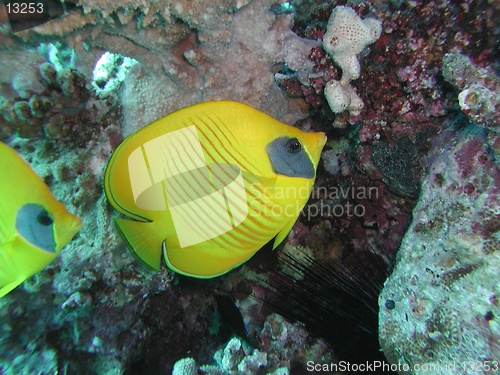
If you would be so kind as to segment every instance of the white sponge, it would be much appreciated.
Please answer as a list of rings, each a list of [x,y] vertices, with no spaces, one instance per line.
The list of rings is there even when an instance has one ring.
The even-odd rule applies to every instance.
[[[348,83],[360,77],[360,64],[357,55],[368,45],[373,43],[380,37],[382,29],[380,21],[372,18],[362,19],[351,8],[342,6],[338,6],[332,12],[329,19],[326,32],[323,38],[322,45],[326,52],[330,54],[334,61],[342,70],[342,76],[340,81],[329,81],[325,87],[324,93],[330,107],[334,113],[341,113],[347,110],[354,116],[359,115],[364,106],[362,99],[358,96],[353,87]]]
[[[348,84],[345,84],[340,81],[332,80],[327,83],[325,87],[324,93],[328,103],[333,112],[338,114],[348,110],[351,115],[355,116],[359,115],[364,106],[362,99],[358,96],[353,87]]]
[[[369,18],[364,20],[359,17],[350,7],[338,6],[333,10],[328,22],[327,31],[323,38],[323,47],[332,57],[336,63],[342,69],[343,75],[348,73],[349,77],[342,77],[343,82],[358,78],[360,74],[360,66],[357,56],[366,46],[375,42],[380,36],[382,30],[381,25],[381,21]]]

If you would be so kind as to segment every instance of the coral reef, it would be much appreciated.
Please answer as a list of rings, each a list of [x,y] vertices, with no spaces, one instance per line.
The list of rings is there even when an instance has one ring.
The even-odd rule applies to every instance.
[[[84,229],[51,266],[28,281],[0,301],[2,307],[1,372],[7,374],[23,373],[33,362],[44,360],[38,367],[48,373],[58,372],[111,374],[134,373],[138,367],[149,373],[169,373],[175,361],[190,352],[200,361],[208,361],[219,342],[213,316],[214,302],[210,296],[216,285],[231,285],[231,278],[241,278],[239,271],[226,278],[193,287],[164,270],[154,274],[142,269],[125,249],[112,224],[112,214],[102,193],[103,170],[112,151],[126,134],[173,110],[198,101],[219,98],[238,99],[265,110],[277,117],[293,122],[307,113],[296,101],[284,98],[274,80],[274,64],[287,64],[307,79],[313,65],[307,58],[311,48],[319,46],[319,42],[297,37],[289,28],[293,19],[291,15],[278,17],[268,11],[271,1],[184,3],[166,1],[146,7],[142,3],[82,2],[83,6],[58,20],[12,35],[4,24],[1,29],[0,83],[2,136],[24,156],[54,192],[72,211],[84,217]],[[93,71],[97,61],[101,59],[104,51],[119,53],[110,56]],[[32,348],[29,356],[23,351],[26,347]],[[127,58],[134,58],[139,62],[134,65]],[[5,12],[0,20],[5,23]]]
[[[498,7],[475,9],[469,6],[465,11],[455,2],[440,1],[411,7],[394,4],[378,7],[365,3],[352,6],[358,15],[382,20],[383,34],[370,49],[369,61],[357,82],[358,92],[366,104],[359,116],[333,115],[325,108],[325,101],[318,87],[325,87],[332,76],[339,81],[338,74],[323,51],[317,50],[311,53],[311,60],[316,62],[315,69],[324,75],[310,80],[311,86],[306,87],[292,77],[281,77],[282,87],[291,96],[303,99],[312,106],[312,120],[304,124],[316,129],[318,123],[331,122],[337,130],[329,133],[329,146],[323,154],[325,173],[319,173],[317,187],[344,194],[324,194],[316,201],[312,200],[305,211],[320,213],[310,222],[303,220],[295,226],[290,240],[291,244],[307,246],[316,257],[334,253],[336,239],[344,246],[342,254],[350,250],[349,242],[357,249],[364,249],[368,244],[393,254],[407,228],[415,199],[431,193],[433,187],[421,189],[421,179],[432,160],[424,157],[432,147],[434,158],[441,153],[446,154],[446,168],[454,169],[454,145],[458,142],[465,148],[477,148],[477,142],[451,131],[440,137],[440,145],[431,146],[433,138],[446,129],[445,120],[460,117],[460,98],[443,79],[450,81],[461,91],[466,88],[463,78],[472,75],[467,84],[480,83],[492,93],[497,93],[494,61],[498,58],[498,43],[492,36],[499,32],[494,23],[487,21],[485,14],[498,14]],[[405,312],[409,316],[411,296],[401,296],[413,274],[417,257],[410,257],[411,252],[423,253],[424,249],[415,249],[418,238],[409,237],[403,248],[407,249],[407,256],[398,258],[397,284],[392,283],[387,285],[401,300],[392,299],[385,291],[381,301],[381,333],[388,359],[394,363],[401,361],[408,350],[417,350],[419,345],[431,345],[435,336],[413,337],[409,334],[414,326],[406,323]],[[482,170],[497,174],[498,137],[493,130],[480,136],[489,167],[475,168],[476,161],[466,151],[460,162],[471,159],[473,164],[467,167],[467,175],[481,181]],[[315,8],[293,28],[299,35],[322,37],[331,5]],[[464,111],[471,119],[491,130],[499,123],[492,117],[495,99],[483,89],[485,103],[475,108],[475,113]],[[438,211],[428,225],[430,231],[440,218],[457,205],[452,191],[442,192],[441,199],[415,211],[424,217],[426,209]],[[432,351],[433,359],[416,353],[408,354],[410,363],[440,362],[434,359],[453,355],[453,343],[441,341]],[[361,200],[346,193],[348,187],[378,187],[378,199]],[[463,302],[470,294],[468,285],[481,286],[482,280],[474,278],[456,287],[454,297]],[[473,61],[470,73],[452,67],[448,53],[466,55],[465,62]],[[366,210],[359,225],[354,213],[349,218],[345,211],[335,210],[339,204],[346,209],[348,203],[353,207],[361,203]],[[483,202],[469,198],[470,215],[480,215]],[[417,270],[422,273],[436,260],[430,251]],[[463,183],[461,188],[465,195],[478,190],[475,182]],[[455,232],[468,230],[470,221],[460,221],[457,214]],[[448,326],[433,330],[445,336],[453,331],[451,320]],[[432,241],[439,242],[440,232],[433,234],[426,248],[432,247]],[[463,345],[473,345],[472,336],[461,336]],[[481,335],[483,343],[488,341],[488,332],[472,331]],[[459,233],[448,234],[451,241],[461,241]],[[425,285],[425,280],[414,288],[416,297]],[[401,305],[405,307],[392,318],[387,317]],[[483,314],[492,322],[493,311],[485,310]],[[455,71],[457,76],[448,79],[445,72]],[[498,266],[492,258],[490,276]],[[494,210],[499,210],[492,197],[489,203]],[[482,124],[484,114],[489,116],[487,125]],[[432,300],[433,291],[425,291],[427,297]],[[451,312],[454,299],[450,298],[448,307]],[[435,326],[439,320],[437,314],[432,320]],[[491,249],[492,239],[484,239]],[[475,26],[464,30],[466,23]],[[499,183],[493,179],[491,189]],[[452,320],[458,325],[467,323],[460,321]],[[472,133],[479,130],[471,126]],[[482,221],[475,226],[481,229]],[[398,335],[398,329],[406,333]]]
[[[433,143],[433,147],[427,159],[428,172],[423,180],[421,194],[413,213],[413,221],[399,250],[397,266],[387,281],[379,300],[380,342],[386,356],[392,363],[400,363],[409,366],[399,373],[412,374],[416,364],[432,363],[442,366],[434,372],[442,374],[469,374],[472,370],[471,363],[482,366],[490,361],[497,361],[500,354],[500,326],[497,320],[500,313],[497,298],[499,292],[496,274],[500,268],[499,225],[499,211],[500,175],[486,141],[485,131],[475,126],[469,126],[459,130],[447,123],[445,130]]]
[[[140,317],[148,307],[142,296],[167,290],[172,279],[168,273],[150,274],[138,269],[111,226],[111,214],[103,195],[100,183],[105,165],[112,149],[105,132],[97,144],[83,153],[62,153],[56,142],[16,140],[10,144],[23,155],[56,195],[73,211],[83,216],[85,225],[76,238],[66,246],[55,262],[0,300],[2,329],[0,344],[1,361],[0,366],[2,374],[34,373],[30,368],[42,373],[52,374],[64,371],[71,373],[83,373],[118,374],[123,372],[133,348],[140,349],[141,343],[151,330]]]
[[[309,337],[305,329],[298,324],[291,324],[278,314],[271,314],[265,320],[262,331],[259,336],[263,346],[259,349],[253,349],[237,338],[232,338],[223,349],[219,349],[214,356],[216,364],[212,365],[203,365],[199,367],[201,373],[213,375],[250,375],[260,373],[265,373],[269,375],[288,375],[293,361],[304,363],[311,361],[317,363],[321,361],[332,362],[333,358],[329,352],[328,346],[320,340]],[[198,373],[191,358],[184,358],[176,362],[174,366],[174,373],[181,375],[193,375]],[[175,372],[177,367],[179,372]]]
[[[268,11],[273,2],[268,0],[240,1],[220,1],[203,4],[189,1],[177,2],[167,0],[148,5],[141,2],[111,2],[91,1],[80,1],[81,8],[73,10],[69,15],[40,26],[16,34],[27,43],[33,43],[41,37],[59,40],[76,49],[81,65],[85,66],[87,79],[101,51],[108,51],[135,59],[140,63],[131,70],[127,77],[123,94],[125,133],[129,134],[133,131],[174,110],[201,101],[229,98],[247,103],[276,117],[292,123],[306,116],[296,102],[285,100],[274,83],[273,68],[275,64],[285,63],[305,77],[312,71],[313,63],[306,58],[313,46],[318,46],[319,42],[298,37],[289,29],[294,17],[285,15],[276,17]]]
[[[196,361],[192,358],[185,358],[180,360],[175,363],[172,371],[172,375],[195,375],[197,374],[197,370]]]
[[[114,96],[102,99],[94,95],[89,88],[85,76],[75,68],[75,56],[73,50],[49,43],[40,45],[37,49],[20,48],[5,54],[0,61],[0,139],[5,139],[16,135],[23,138],[49,138],[83,147],[105,126],[117,121],[118,109]],[[18,71],[18,59],[25,61],[22,71]]]
[[[500,9],[496,2],[466,0],[330,2],[309,1],[233,0],[199,1],[79,0],[79,6],[61,18],[32,29],[10,34],[4,7],[0,4],[0,138],[15,147],[70,210],[84,218],[85,226],[54,263],[0,300],[0,373],[5,374],[33,373],[154,374],[201,372],[217,374],[232,372],[301,373],[308,358],[329,363],[338,355],[299,326],[269,312],[249,296],[261,296],[268,292],[254,281],[283,266],[275,254],[264,254],[226,276],[210,281],[191,281],[162,269],[156,275],[142,268],[127,252],[112,224],[113,214],[102,193],[102,174],[112,151],[125,136],[168,112],[200,101],[228,98],[250,104],[277,118],[306,130],[327,132],[329,140],[320,164],[315,191],[285,244],[285,249],[299,255],[299,249],[318,259],[340,258],[354,267],[368,250],[392,258],[403,242],[397,268],[380,298],[380,338],[388,360],[408,363],[449,362],[452,358],[498,359],[498,292],[495,282],[498,272],[498,157],[500,150],[498,131],[498,24]],[[228,341],[215,312],[214,290],[237,296],[245,323],[261,335],[262,347],[250,350],[239,340]],[[358,34],[377,42],[342,53],[322,48],[331,14],[335,7],[353,18]],[[97,61],[101,61],[102,73],[93,74]],[[460,127],[448,125],[457,117]],[[327,96],[336,97],[331,108]]]

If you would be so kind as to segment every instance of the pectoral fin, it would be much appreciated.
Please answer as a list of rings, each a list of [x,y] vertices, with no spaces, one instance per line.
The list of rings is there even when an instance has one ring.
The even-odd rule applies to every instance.
[[[298,218],[294,217],[288,222],[278,234],[275,239],[273,249],[275,249],[287,236],[293,227],[297,219]]]

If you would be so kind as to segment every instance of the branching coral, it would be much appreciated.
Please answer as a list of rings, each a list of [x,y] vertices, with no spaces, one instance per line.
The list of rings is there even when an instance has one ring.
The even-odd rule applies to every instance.
[[[112,117],[116,115],[114,98],[109,98],[102,100],[92,94],[86,78],[76,67],[73,51],[51,44],[42,44],[35,50],[23,48],[15,50],[15,54],[7,54],[0,61],[0,65],[4,68],[0,76],[0,139],[5,139],[16,134],[23,138],[47,138],[74,143],[80,147],[84,147],[100,130],[103,125],[108,124]],[[16,59],[22,59],[27,61],[21,70],[17,69]],[[107,116],[109,122],[103,121]]]
[[[214,356],[216,365],[203,365],[199,367],[201,373],[219,375],[251,375],[259,373],[265,373],[269,375],[289,375],[292,361],[304,362],[308,360],[315,362],[333,360],[332,356],[327,352],[328,348],[323,341],[310,338],[304,328],[298,324],[291,324],[278,314],[272,314],[267,317],[260,335],[263,344],[260,349],[253,349],[237,338],[233,338],[226,344],[224,348],[217,351]],[[191,358],[184,358],[175,363],[174,369],[187,368],[191,369],[193,362]],[[183,372],[174,372],[179,375],[184,374],[189,375],[197,372]]]

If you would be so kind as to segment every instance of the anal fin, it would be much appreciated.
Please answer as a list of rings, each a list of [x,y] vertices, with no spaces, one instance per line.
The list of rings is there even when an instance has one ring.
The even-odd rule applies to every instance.
[[[18,286],[23,282],[26,280],[23,277],[22,279],[18,279],[6,285],[5,285],[1,288],[0,289],[0,298],[4,296],[10,292]]]
[[[148,267],[157,271],[160,269],[161,257],[161,253],[163,238],[159,238],[159,234],[155,232],[155,225],[151,222],[141,222],[117,218],[116,217],[115,223],[120,234],[133,254],[143,263]]]

